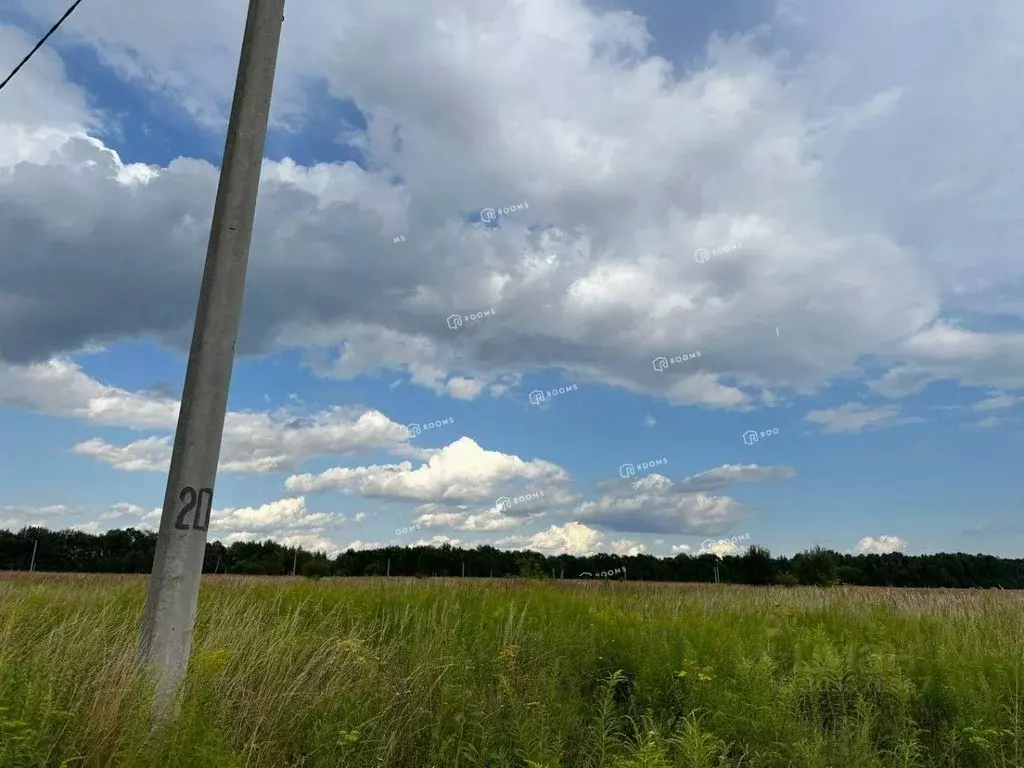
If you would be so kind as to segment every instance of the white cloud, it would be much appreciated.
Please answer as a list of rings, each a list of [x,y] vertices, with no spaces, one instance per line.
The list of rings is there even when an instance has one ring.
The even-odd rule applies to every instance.
[[[974,404],[972,408],[977,411],[983,411],[1003,409],[1011,407],[1017,403],[1022,401],[1024,398],[1016,397],[1000,392],[991,392],[987,399]]]
[[[610,545],[611,551],[615,554],[626,556],[634,556],[646,553],[649,549],[644,543],[624,539],[620,540],[612,541]]]
[[[14,515],[18,517],[31,517],[44,518],[60,516],[65,516],[80,513],[80,510],[74,510],[64,505],[52,505],[37,507],[13,506],[7,505],[0,508],[0,514],[5,514]]]
[[[73,529],[91,533],[99,533],[107,529],[133,527],[139,529],[154,528],[161,514],[161,508],[148,509],[126,502],[120,502],[107,506],[90,506],[72,507],[64,505],[28,506],[0,506],[0,529],[16,531],[26,527],[43,527],[53,530]]]
[[[516,481],[529,483],[530,487],[568,482],[569,476],[565,470],[550,462],[539,460],[525,461],[519,457],[482,449],[472,438],[462,437],[430,458],[428,462],[414,469],[410,461],[392,465],[329,469],[316,475],[311,474],[293,475],[286,480],[286,489],[296,493],[309,493],[336,490],[371,497],[420,501],[451,502],[477,501],[496,498],[503,485]]]
[[[759,482],[777,479],[790,479],[796,476],[795,468],[788,466],[778,466],[766,467],[755,464],[741,465],[734,464],[720,466],[683,479],[676,484],[677,488],[693,491],[702,490],[712,490],[739,483]]]
[[[954,381],[966,386],[988,386],[1000,389],[1024,389],[1024,333],[1007,331],[984,333],[963,330],[941,321],[913,335],[898,345],[892,354],[907,363],[893,368],[878,380],[870,383],[873,390],[890,397],[900,397],[922,391],[929,383],[943,380]]]
[[[412,546],[418,547],[423,546],[440,547],[445,544],[454,547],[460,547],[465,548],[469,545],[465,540],[450,538],[442,535],[438,535],[430,538],[417,540]]]
[[[71,449],[74,453],[100,460],[119,470],[126,471],[157,471],[166,472],[169,468],[172,445],[172,438],[155,436],[136,441],[126,446],[114,446],[97,437],[76,445]]]
[[[340,547],[339,546],[339,551],[344,552],[350,549],[355,551],[381,549],[388,546],[387,542],[366,541],[356,540]]]
[[[320,513],[312,513],[307,510],[304,497],[295,497],[276,500],[255,508],[232,508],[216,510],[211,514],[210,533],[233,532],[244,531],[249,533],[272,532],[279,534],[300,529],[311,529],[319,531],[328,526],[339,526],[346,522],[345,516]]]
[[[714,533],[730,529],[738,522],[751,516],[755,512],[724,496],[711,496],[701,492],[690,492],[685,486],[660,475],[654,474],[629,482],[606,484],[607,494],[594,501],[584,501],[572,513],[581,522],[623,532],[682,534]]]
[[[976,426],[980,428],[987,429],[996,427],[1007,422],[1007,419],[995,416],[990,416],[976,421]]]
[[[59,147],[66,132],[89,128],[97,130],[102,123],[89,107],[87,95],[82,89],[67,82],[65,69],[59,55],[49,46],[44,46],[32,57],[31,66],[25,66],[4,88],[4,113],[0,121],[7,139],[0,143],[0,167],[7,167],[32,158],[45,160],[48,149]],[[31,49],[39,37],[0,23],[0,67],[6,75]]]
[[[850,433],[857,433],[870,429],[875,429],[922,421],[920,418],[902,416],[901,408],[895,405],[874,407],[851,402],[835,408],[812,411],[806,415],[804,419],[823,425],[823,432],[827,434]]]
[[[858,543],[855,549],[855,554],[883,554],[893,552],[901,552],[906,549],[907,543],[897,536],[891,535],[884,535],[876,537],[864,537]]]
[[[602,550],[602,546],[606,546],[601,533],[579,522],[570,522],[560,526],[552,525],[546,530],[529,535],[512,536],[494,542],[495,547],[506,549],[527,549],[549,555],[566,554],[580,556],[593,554]]]
[[[310,83],[351,100],[368,116],[365,135],[336,126],[370,162],[301,167],[292,161],[265,162],[239,351],[242,356],[298,346],[312,371],[339,379],[398,369],[415,385],[458,400],[506,394],[530,372],[555,364],[581,385],[600,383],[706,408],[750,409],[786,403],[848,376],[889,398],[909,396],[940,380],[996,390],[974,410],[1006,408],[1024,386],[1024,333],[1004,329],[1003,316],[1024,317],[1019,219],[1023,182],[1016,168],[1024,104],[1008,98],[1019,78],[1024,11],[1012,0],[973,5],[949,1],[789,0],[758,38],[713,39],[693,71],[650,55],[651,30],[633,13],[599,13],[574,0],[426,0],[420,5],[310,2],[288,9],[275,97],[275,119],[297,128],[309,113]],[[206,125],[221,128],[231,95],[245,8],[182,0],[172,8],[94,0],[7,87],[0,125],[0,229],[15,260],[1,260],[0,389],[6,405],[148,433],[125,445],[86,439],[73,450],[124,470],[165,471],[178,407],[176,399],[104,386],[58,355],[139,337],[187,350],[218,173],[209,163],[184,156],[160,168],[129,164],[97,138],[119,129],[67,76],[57,53],[66,40],[88,44],[117,73],[177,103]],[[416,461],[291,476],[294,494],[325,489],[434,504],[432,522],[489,530],[508,521],[467,505],[490,501],[508,480],[561,487],[569,476],[556,465],[485,450],[456,431],[440,451],[410,446],[402,427],[376,411],[333,409],[302,417],[298,407],[227,415],[221,472],[297,472],[304,460],[327,455],[359,456],[373,448]],[[714,533],[752,512],[706,491],[780,470],[723,466],[676,483],[655,475],[575,508],[566,489],[545,510],[574,520],[548,529],[583,540],[589,525],[622,532]],[[850,433],[915,421],[900,407],[848,403],[806,415],[827,433]],[[495,230],[463,226],[462,211],[530,201]],[[0,26],[0,64],[14,64],[33,38]],[[36,22],[50,24],[63,8],[61,0],[15,0]],[[453,334],[443,318],[492,306],[496,315]],[[977,312],[990,330],[967,330],[936,319],[940,312]],[[699,363],[653,372],[651,358],[700,349]],[[698,265],[693,250],[732,242],[743,246]],[[783,31],[809,55],[781,61]],[[787,333],[766,340],[754,330],[761,317]],[[566,289],[582,278],[588,289],[578,297]],[[400,250],[391,241],[397,231],[409,236]]]
[[[294,409],[281,408],[271,412],[229,412],[226,416],[219,471],[230,473],[290,472],[311,458],[328,455],[354,455],[378,448],[394,454],[426,459],[436,452],[409,445],[407,426],[396,423],[378,411],[351,407],[335,407],[300,417]],[[0,388],[5,389],[7,405],[18,405],[49,414],[77,418],[96,425],[173,431],[177,422],[179,401],[149,393],[132,392],[102,384],[85,374],[75,362],[54,359],[46,363],[24,366],[0,366]],[[123,471],[167,471],[174,437],[167,435],[145,437],[123,446],[112,445],[97,437],[74,445],[73,452],[95,458]]]
[[[596,13],[573,0],[473,4],[465,0],[432,0],[396,20],[388,4],[350,8],[316,2],[289,11],[275,98],[276,116],[295,123],[306,107],[304,87],[318,78],[365,110],[371,127],[357,142],[375,170],[327,164],[305,169],[290,161],[265,163],[240,353],[303,345],[315,370],[344,378],[389,367],[406,369],[415,383],[457,398],[475,398],[490,383],[557,361],[584,383],[592,380],[712,408],[747,408],[777,400],[772,390],[791,386],[802,392],[857,371],[858,359],[873,353],[906,375],[1021,388],[1021,335],[946,331],[931,323],[945,300],[963,286],[962,269],[885,226],[886,218],[954,227],[951,216],[930,216],[953,195],[943,149],[907,138],[906,125],[930,125],[917,110],[969,96],[978,113],[1014,112],[991,75],[987,91],[958,75],[941,92],[919,77],[921,58],[936,57],[935,42],[887,51],[900,66],[827,70],[815,55],[785,68],[747,38],[711,41],[705,70],[690,72],[648,54],[649,34],[639,16]],[[208,163],[182,158],[163,168],[129,169],[113,154],[70,130],[88,117],[82,102],[64,116],[19,103],[3,129],[29,163],[3,163],[0,203],[16,195],[26,213],[0,219],[9,242],[33,257],[0,277],[12,296],[0,349],[19,362],[141,334],[186,349],[217,173]],[[189,0],[173,13],[99,0],[66,34],[89,44],[120,74],[175,97],[196,116],[215,123],[226,115],[243,9],[208,11]],[[1022,26],[1021,14],[997,2],[971,28],[951,23],[937,39],[986,33],[984,45],[954,45],[966,71],[1006,74],[1016,62],[1011,43]],[[826,2],[829,12],[802,7],[811,44],[837,44],[840,61],[875,64],[875,35],[847,18],[871,12]],[[530,208],[491,232],[459,227],[459,211],[529,199]],[[975,263],[988,275],[1024,276],[1000,251],[974,242]],[[677,347],[705,352],[698,364],[656,374],[648,361]],[[445,315],[493,307],[497,315],[457,334],[443,325]],[[856,184],[869,168],[879,177],[900,179],[901,194],[865,194]],[[767,346],[751,332],[757,314],[787,328],[786,341]],[[743,247],[701,265],[688,257],[696,248],[739,241]],[[967,128],[946,120],[942,135],[1020,124],[1010,117]],[[288,461],[281,452],[269,451],[240,465],[258,469]],[[566,286],[595,272],[601,278],[585,296],[572,296]],[[944,146],[970,146],[980,168],[988,150],[968,134]],[[998,186],[999,211],[1008,216],[1020,187]],[[38,73],[58,94],[68,89],[58,68]],[[67,142],[37,137],[38,129],[61,124]],[[974,216],[993,207],[961,186]],[[45,0],[23,8],[48,19],[57,6]],[[1004,244],[1007,235],[973,226],[969,232]],[[900,166],[899,140],[909,143],[914,167]],[[197,13],[205,19],[203,31],[180,22]],[[404,250],[391,243],[396,230],[409,234]],[[975,302],[990,287],[955,294]],[[913,3],[901,23],[927,12]],[[932,233],[916,231],[919,243],[933,244]]]

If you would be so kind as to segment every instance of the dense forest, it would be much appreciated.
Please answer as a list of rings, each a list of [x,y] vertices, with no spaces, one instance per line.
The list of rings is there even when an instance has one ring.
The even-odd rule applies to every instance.
[[[530,551],[504,551],[486,545],[466,550],[445,545],[438,547],[402,547],[344,552],[331,559],[325,554],[287,547],[269,540],[261,542],[207,543],[203,572],[257,575],[286,575],[292,572],[313,578],[329,576],[430,576],[576,578],[610,578],[647,581],[706,582],[718,579],[725,583],[800,585],[826,585],[843,584],[873,586],[1024,589],[1024,559],[1004,559],[982,554],[949,553],[909,556],[898,553],[851,555],[818,548],[789,557],[772,557],[769,551],[754,545],[738,556],[686,555],[659,558],[648,555],[622,556],[607,554],[579,557],[568,555],[548,556]],[[118,573],[150,573],[154,557],[157,533],[132,529],[112,530],[98,536],[73,530],[56,531],[35,527],[16,532],[0,531],[0,569],[23,571]]]

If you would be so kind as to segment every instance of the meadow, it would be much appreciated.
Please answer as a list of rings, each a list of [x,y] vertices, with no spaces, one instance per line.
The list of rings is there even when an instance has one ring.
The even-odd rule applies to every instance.
[[[364,578],[319,580],[225,576],[204,576],[191,661],[177,718],[153,730],[147,713],[150,682],[134,660],[145,594],[145,577],[6,573],[0,581],[0,768],[70,767],[449,768],[774,768],[945,767],[1024,768],[1024,593],[998,590],[924,590],[757,587],[602,581]]]

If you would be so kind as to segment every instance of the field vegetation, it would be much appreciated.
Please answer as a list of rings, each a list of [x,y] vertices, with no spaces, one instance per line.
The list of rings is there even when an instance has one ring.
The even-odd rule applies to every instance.
[[[794,587],[472,579],[204,577],[189,673],[182,690],[179,714],[161,729],[149,727],[147,677],[134,660],[146,586],[144,576],[8,574],[0,581],[0,767],[349,768],[725,768],[915,768],[1024,768],[1024,594],[1008,590],[933,590]]]

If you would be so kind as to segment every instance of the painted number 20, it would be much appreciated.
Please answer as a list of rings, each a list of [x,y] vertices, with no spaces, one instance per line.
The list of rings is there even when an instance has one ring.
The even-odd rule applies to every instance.
[[[212,505],[212,498],[213,492],[211,488],[203,488],[198,491],[191,487],[185,487],[180,493],[179,498],[185,505],[178,515],[175,525],[176,529],[204,531],[208,529]],[[194,516],[192,526],[188,525],[185,521],[186,515],[194,510]]]

